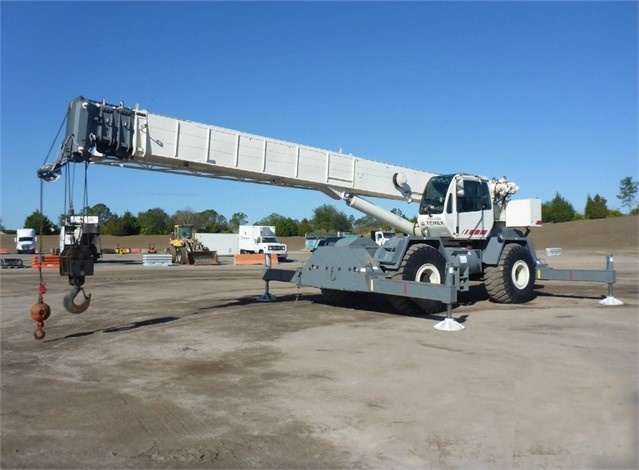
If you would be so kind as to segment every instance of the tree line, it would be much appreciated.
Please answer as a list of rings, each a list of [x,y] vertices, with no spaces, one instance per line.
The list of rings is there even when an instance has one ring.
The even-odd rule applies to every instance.
[[[167,235],[173,232],[174,225],[194,225],[197,232],[204,233],[239,233],[239,225],[249,225],[248,215],[240,212],[233,214],[229,219],[211,208],[199,213],[187,207],[170,215],[160,208],[153,208],[135,215],[128,210],[121,215],[113,213],[107,205],[100,203],[84,209],[82,215],[99,216],[101,234],[118,236],[141,235]],[[313,231],[362,231],[381,226],[375,218],[366,215],[360,218],[348,216],[331,205],[325,204],[314,209],[311,219],[304,218],[300,221],[277,213],[273,213],[262,219],[252,222],[253,225],[264,225],[275,226],[277,234],[282,237],[293,236],[304,236],[305,233]],[[39,211],[35,211],[25,219],[24,228],[35,228],[38,233],[58,234],[67,216],[63,214],[59,216],[58,224],[54,224],[47,216],[43,216]],[[392,209],[395,214],[403,216],[399,209]]]
[[[542,222],[564,222],[582,219],[597,219],[609,217],[614,217],[624,215],[618,210],[608,208],[606,199],[598,194],[596,194],[592,197],[588,194],[583,214],[577,212],[573,206],[557,192],[552,200],[542,204]],[[637,215],[639,212],[639,205],[635,206],[634,201],[638,192],[639,184],[630,177],[626,177],[620,181],[620,191],[617,197],[621,202],[622,207],[626,207],[629,215]]]
[[[239,233],[239,225],[245,225],[249,223],[247,215],[241,212],[233,214],[229,219],[212,209],[196,212],[188,207],[170,215],[160,208],[153,208],[135,215],[128,210],[121,215],[113,213],[107,205],[99,203],[85,208],[84,215],[98,216],[102,234],[118,236],[139,235],[167,235],[172,233],[174,225],[192,224],[200,233]],[[346,232],[365,233],[373,229],[390,230],[389,226],[368,215],[358,218],[348,216],[331,205],[325,204],[314,209],[312,218],[304,218],[300,221],[274,212],[263,219],[255,221],[252,225],[264,225],[275,226],[277,234],[282,237],[293,236],[303,236],[308,232]],[[619,210],[609,209],[605,198],[596,193],[593,197],[588,195],[583,214],[577,212],[573,206],[557,192],[553,200],[542,203],[542,222],[564,222],[581,219],[596,219],[623,215]],[[49,234],[58,234],[66,216],[60,214],[57,225],[39,211],[35,211],[25,219],[24,228],[35,228],[38,233]],[[632,216],[639,213],[639,207],[634,204],[639,184],[629,176],[620,181],[620,191],[617,197]],[[415,223],[418,217],[407,218],[398,208],[390,211]]]

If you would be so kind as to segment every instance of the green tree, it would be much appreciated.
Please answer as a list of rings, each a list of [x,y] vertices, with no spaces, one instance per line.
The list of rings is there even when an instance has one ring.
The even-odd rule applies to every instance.
[[[233,214],[229,222],[229,230],[233,233],[239,233],[239,226],[248,224],[248,218],[246,214],[242,212],[238,212]]]
[[[295,219],[288,217],[284,217],[276,226],[276,233],[280,236],[286,237],[295,236],[299,233],[299,222]]]
[[[5,228],[3,224],[2,223],[2,218],[0,218],[0,233],[4,233],[6,229]]]
[[[351,223],[353,227],[358,230],[366,231],[379,226],[378,220],[370,215],[365,215],[355,220]]]
[[[337,210],[333,205],[325,204],[314,209],[311,221],[314,231],[326,231],[330,232],[335,231],[350,231],[351,227],[349,219],[346,214]]]
[[[599,219],[608,217],[608,212],[607,203],[606,199],[601,196],[597,194],[592,198],[588,195],[584,213],[584,217],[587,219]]]
[[[542,203],[542,220],[545,222],[563,222],[575,220],[577,214],[573,206],[557,192],[554,198],[550,202]]]
[[[215,231],[217,227],[218,218],[219,214],[214,209],[208,209],[201,212],[197,213],[196,222],[195,221],[196,228],[199,232],[216,233],[220,233]]]
[[[209,227],[213,228],[216,224],[218,215],[217,211],[212,209],[208,209],[201,212],[195,214],[195,219],[193,223],[195,228],[198,232],[214,233],[208,229]]]
[[[40,211],[36,210],[26,218],[23,227],[35,229],[37,234],[58,234],[59,230],[47,216],[40,213]]]
[[[300,222],[298,226],[298,230],[297,235],[300,236],[304,236],[308,232],[312,232],[313,228],[310,222],[307,218],[303,218]]]
[[[120,217],[116,214],[112,214],[108,221],[102,224],[100,230],[102,235],[112,235],[117,236],[121,235],[120,230],[120,225],[119,221]]]
[[[130,211],[126,211],[121,217],[114,213],[109,219],[107,223],[102,226],[101,233],[116,236],[121,236],[138,235],[140,232],[140,225],[137,219]]]
[[[197,214],[197,219],[196,228],[199,232],[214,233],[225,233],[229,232],[229,224],[226,218],[212,209],[208,209]]]
[[[165,235],[172,232],[172,225],[170,216],[161,208],[154,208],[146,211],[138,213],[137,217],[140,228],[140,233],[144,235]]]
[[[125,232],[124,235],[136,235],[140,234],[140,225],[137,219],[130,211],[126,211],[120,219],[122,226],[123,231]]]
[[[255,223],[255,225],[270,225],[275,226],[276,233],[278,237],[296,236],[299,231],[299,223],[294,219],[275,213],[273,213],[268,216]]]
[[[620,210],[616,209],[609,209],[607,215],[607,217],[619,217],[623,216],[623,215]],[[632,210],[631,213],[632,215]]]
[[[215,222],[207,227],[207,230],[212,233],[231,233],[228,220],[227,221],[226,217],[220,214],[217,218]]]
[[[194,225],[198,225],[198,215],[191,208],[187,207],[187,208],[180,210],[176,211],[176,212],[172,217],[174,224],[183,225],[188,225],[192,224]]]
[[[109,207],[102,203],[99,203],[95,205],[86,208],[86,215],[95,216],[99,217],[100,224],[106,224],[113,215]]]
[[[633,181],[632,177],[628,176],[620,181],[620,191],[616,198],[621,199],[622,206],[627,207],[629,214],[633,207],[633,202],[639,189],[639,182]]]

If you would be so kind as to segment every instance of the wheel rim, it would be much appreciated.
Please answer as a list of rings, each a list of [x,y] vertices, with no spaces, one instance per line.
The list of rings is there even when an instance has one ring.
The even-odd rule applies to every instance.
[[[415,278],[416,282],[422,282],[436,284],[441,284],[441,276],[439,271],[435,265],[431,264],[426,264],[421,266],[417,272]]]
[[[519,259],[513,266],[511,274],[512,280],[515,287],[519,289],[524,289],[528,285],[530,278],[530,270],[527,264],[523,261]]]

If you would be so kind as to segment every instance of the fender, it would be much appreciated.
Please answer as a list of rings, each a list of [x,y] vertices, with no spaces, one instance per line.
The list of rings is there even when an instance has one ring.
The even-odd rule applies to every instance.
[[[392,238],[375,252],[374,257],[383,268],[388,271],[394,271],[398,270],[403,259],[407,251],[412,245],[420,243],[429,245],[435,248],[450,262],[450,258],[444,248],[444,244],[441,238],[435,237],[430,238],[410,236],[397,236]]]
[[[533,241],[517,230],[509,228],[499,228],[493,231],[494,233],[488,238],[487,243],[482,252],[482,264],[487,265],[494,266],[498,265],[502,252],[506,244],[511,243],[516,243],[526,247],[534,260],[538,262]]]

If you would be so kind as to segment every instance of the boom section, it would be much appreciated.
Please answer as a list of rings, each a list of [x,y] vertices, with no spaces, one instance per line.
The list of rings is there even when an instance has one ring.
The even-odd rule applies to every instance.
[[[123,166],[154,171],[186,174],[212,178],[238,180],[257,183],[318,190],[336,199],[346,194],[393,199],[419,200],[428,180],[435,174],[379,162],[327,150],[269,138],[220,127],[172,118],[134,108],[112,105],[79,97],[70,102],[67,123],[67,138],[61,152],[62,163],[84,161],[105,165]]]

